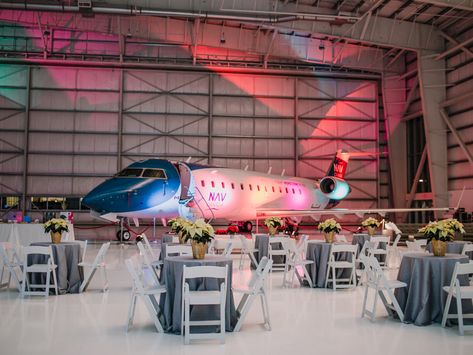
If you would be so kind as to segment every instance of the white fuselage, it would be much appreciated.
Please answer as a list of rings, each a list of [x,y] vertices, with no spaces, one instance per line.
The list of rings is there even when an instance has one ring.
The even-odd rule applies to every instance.
[[[192,171],[196,191],[194,191],[195,198],[205,218],[224,218],[230,220],[240,221],[256,219],[256,210],[262,208],[267,208],[291,210],[324,209],[330,200],[320,191],[316,182],[308,179],[292,177],[286,177],[255,172],[224,168],[206,168]]]

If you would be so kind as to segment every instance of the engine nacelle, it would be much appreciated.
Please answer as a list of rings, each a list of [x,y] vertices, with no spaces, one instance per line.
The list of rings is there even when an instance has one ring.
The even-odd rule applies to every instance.
[[[349,194],[351,190],[347,182],[344,180],[336,177],[330,176],[331,177],[326,177],[321,180],[319,185],[321,192],[325,194],[329,199],[336,200],[341,200],[345,198]]]

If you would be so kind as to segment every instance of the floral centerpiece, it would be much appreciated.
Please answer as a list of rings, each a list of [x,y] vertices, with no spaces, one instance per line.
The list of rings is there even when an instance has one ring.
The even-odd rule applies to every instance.
[[[190,221],[187,222],[181,232],[182,232],[184,242],[191,241],[192,248],[193,254],[194,259],[203,259],[208,248],[208,244],[214,237],[215,233],[213,227],[202,219],[199,219],[194,222]]]
[[[179,243],[183,244],[184,242],[183,238],[183,234],[182,232],[185,228],[190,222],[190,221],[186,219],[181,217],[176,217],[178,218],[170,219],[168,222],[170,226],[172,231],[177,234],[179,239]]]
[[[367,228],[368,232],[369,235],[372,236],[375,234],[376,229],[380,226],[381,222],[380,222],[376,219],[372,217],[370,217],[362,221],[362,223],[361,223],[363,227]]]
[[[464,233],[463,224],[455,219],[447,219],[439,221],[431,221],[425,226],[419,229],[418,231],[428,238],[426,240],[432,244],[432,251],[435,256],[444,256],[446,253],[446,242],[455,240],[454,239],[455,232]]]
[[[227,233],[232,237],[237,233],[239,232],[239,227],[234,225],[230,225],[227,229]]]
[[[328,244],[333,242],[334,235],[335,233],[339,233],[341,230],[341,226],[335,219],[331,218],[317,224],[319,225],[318,226],[318,230],[323,231],[325,240]]]
[[[271,235],[275,235],[278,229],[284,226],[284,222],[281,218],[277,217],[269,217],[264,220],[264,225],[268,228],[270,236]]]
[[[61,242],[61,241],[62,232],[69,232],[67,223],[64,219],[58,218],[53,218],[44,223],[44,225],[43,225],[45,233],[50,233],[51,237],[52,243],[57,244]]]

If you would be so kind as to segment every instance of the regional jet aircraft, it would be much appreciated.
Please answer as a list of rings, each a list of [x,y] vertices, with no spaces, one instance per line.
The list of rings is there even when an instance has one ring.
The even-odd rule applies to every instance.
[[[221,218],[233,221],[241,221],[245,231],[252,231],[252,221],[265,218],[269,216],[296,217],[310,216],[314,218],[323,214],[356,214],[360,216],[368,213],[407,212],[426,209],[376,209],[350,210],[333,208],[350,194],[350,187],[344,179],[350,154],[340,150],[335,156],[325,177],[318,181],[295,177],[287,177],[243,170],[200,165],[186,162],[173,162],[162,159],[151,159],[135,162],[95,188],[83,199],[83,203],[94,211],[95,215],[115,222],[121,217],[131,218],[136,221],[140,218],[158,218],[164,220],[178,216],[194,219],[199,218],[211,219]],[[436,208],[431,210],[448,211],[448,208]]]

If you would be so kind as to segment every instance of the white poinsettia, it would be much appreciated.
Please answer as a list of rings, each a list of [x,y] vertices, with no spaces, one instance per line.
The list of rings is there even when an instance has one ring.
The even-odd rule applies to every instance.
[[[58,218],[54,218],[50,220],[49,220],[43,224],[44,229],[45,233],[52,232],[58,232],[62,233],[64,231],[68,232],[68,227],[67,223],[64,219]]]
[[[459,222],[455,219],[447,219],[439,221],[431,221],[425,226],[419,229],[418,231],[426,236],[429,242],[433,239],[443,241],[452,241],[454,238],[456,232],[464,233],[463,224]]]
[[[341,231],[341,226],[335,219],[331,218],[330,219],[326,219],[325,221],[319,223],[318,225],[318,229],[323,232],[326,233],[333,232],[331,231],[338,233]]]
[[[202,219],[199,219],[194,222],[187,220],[185,220],[181,223],[182,227],[181,231],[186,241],[189,239],[199,243],[208,243],[214,236],[214,231],[213,227]]]
[[[281,218],[277,217],[269,217],[264,220],[264,225],[269,228],[269,227],[278,228],[284,226],[284,222]]]
[[[371,227],[378,228],[380,226],[381,222],[380,222],[376,219],[372,217],[370,217],[362,221],[362,226],[367,227]]]

